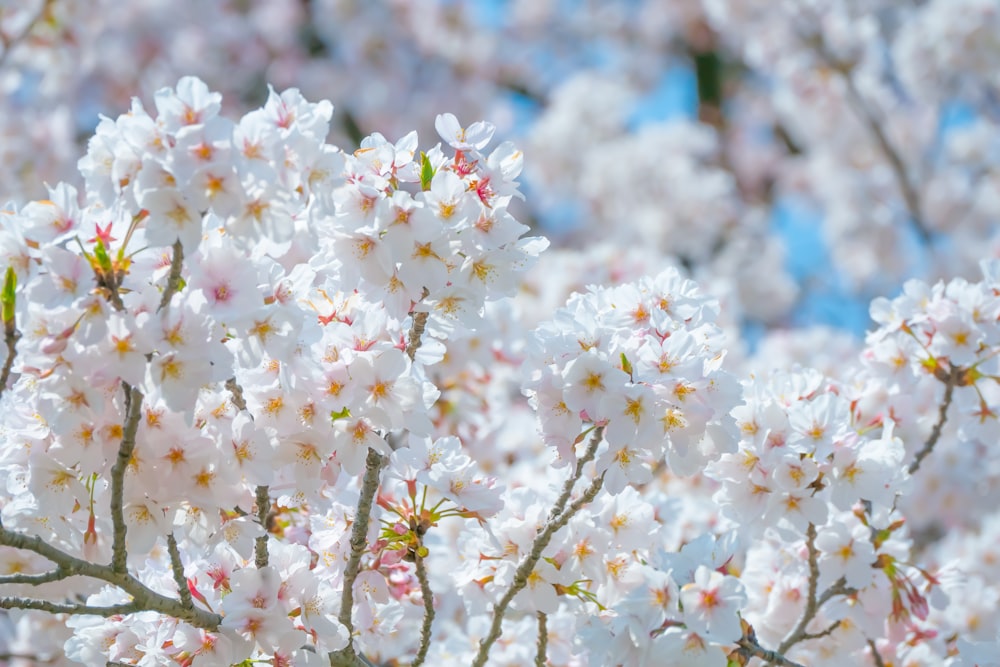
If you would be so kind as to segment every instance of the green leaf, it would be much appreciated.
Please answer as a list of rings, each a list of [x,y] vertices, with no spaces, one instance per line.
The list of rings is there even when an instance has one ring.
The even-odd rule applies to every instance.
[[[330,415],[331,421],[335,421],[341,419],[346,418],[351,416],[350,410],[346,407],[339,411],[331,411]]]
[[[97,260],[99,268],[106,274],[110,275],[112,272],[112,263],[102,240],[98,239],[95,245],[94,253]]]
[[[632,366],[630,362],[627,358],[624,352],[622,352],[621,355],[622,370],[632,377],[633,371]]]
[[[8,267],[5,277],[2,293],[0,293],[0,304],[2,304],[2,320],[5,325],[13,324],[15,313],[17,277],[13,267]]]
[[[430,190],[431,184],[435,171],[426,153],[422,151],[421,154],[421,169],[420,174],[422,191],[426,191]]]

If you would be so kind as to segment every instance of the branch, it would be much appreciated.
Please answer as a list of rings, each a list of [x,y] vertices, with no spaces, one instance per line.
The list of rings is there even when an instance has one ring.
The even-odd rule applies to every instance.
[[[886,667],[881,655],[878,651],[876,646],[874,640],[868,638],[867,643],[871,650],[874,663],[875,663],[876,667]]]
[[[406,353],[412,362],[421,343],[421,337],[424,332],[429,315],[428,311],[413,313],[413,319],[407,342]],[[429,290],[425,287],[421,296],[421,302],[429,295]]]
[[[136,444],[135,440],[140,420],[143,395],[138,389],[132,387],[127,383],[121,382],[125,392],[126,414],[122,438],[115,463],[111,471],[111,511],[113,526],[113,536],[111,568],[116,572],[126,572],[126,539],[127,527],[124,519],[123,508],[124,478]]]
[[[11,585],[24,584],[36,586],[54,581],[60,581],[72,575],[61,567],[57,567],[56,569],[45,573],[29,574],[15,574],[0,576],[0,586],[5,585]]]
[[[815,525],[810,522],[807,527],[806,538],[806,544],[808,552],[808,566],[809,572],[806,605],[799,622],[795,628],[778,647],[777,652],[783,655],[795,644],[803,640],[806,634],[806,628],[813,619],[818,611],[817,589],[819,576],[818,559],[818,552],[815,546],[815,541],[817,534]]]
[[[230,392],[233,404],[238,410],[243,411],[247,410],[246,402],[243,396],[243,391],[241,386],[237,382],[235,377],[234,377],[227,380],[225,384],[226,389]]]
[[[804,641],[822,638],[831,634],[842,624],[842,620],[837,620],[821,632],[815,633],[807,633],[803,635],[802,640]]]
[[[781,651],[777,651],[765,649],[758,644],[755,639],[744,637],[737,642],[737,645],[745,652],[751,656],[759,658],[767,662],[786,667],[804,667],[804,666],[785,657]]]
[[[540,611],[537,612],[538,628],[538,634],[536,642],[536,648],[535,667],[545,667],[547,662],[547,642],[548,638],[547,623],[547,615]]]
[[[166,287],[161,297],[160,303],[157,309],[157,313],[168,306],[174,294],[179,290],[181,281],[181,274],[183,259],[183,247],[179,239],[174,242],[172,259]]]
[[[367,546],[367,535],[373,501],[379,485],[379,475],[384,459],[375,449],[369,448],[366,461],[366,467],[356,513],[354,519],[350,541],[351,550],[344,576],[341,604],[338,619],[348,630],[349,641],[345,648],[330,654],[331,665],[347,665],[356,664],[359,659],[353,647],[353,630],[352,611],[354,606],[353,585],[359,573],[361,558]]]
[[[65,571],[65,576],[85,576],[100,580],[116,586],[131,596],[138,611],[154,611],[186,622],[196,627],[212,631],[217,630],[222,619],[219,615],[182,604],[179,600],[166,597],[152,590],[126,572],[116,570],[110,565],[101,565],[77,558],[55,547],[36,536],[31,536],[5,529],[0,524],[0,545],[8,546],[33,552],[46,558],[57,565],[57,570]]]
[[[137,613],[145,610],[134,601],[129,603],[99,607],[82,604],[58,603],[37,599],[13,597],[0,598],[0,609],[20,609],[42,611],[54,614],[89,615],[107,617]]]
[[[910,475],[916,474],[924,458],[930,454],[940,437],[942,430],[947,418],[947,412],[952,401],[954,389],[961,375],[962,369],[952,366],[945,382],[945,392],[939,410],[938,420],[935,424],[929,437],[910,465],[908,471]]]
[[[258,569],[266,567],[269,561],[267,520],[271,505],[268,486],[264,485],[256,486],[255,499],[257,510],[257,519],[264,531],[264,535],[256,538],[254,547],[255,565]]]
[[[169,532],[167,536],[168,551],[170,559],[173,578],[178,588],[181,603],[189,607],[195,606],[183,571],[183,567],[177,543],[173,532]]]
[[[817,603],[817,608],[821,607],[826,602],[836,595],[843,595],[847,596],[857,594],[857,589],[846,586],[846,578],[842,577],[819,596]]]
[[[541,557],[543,550],[547,547],[555,533],[568,523],[569,519],[585,505],[593,501],[603,485],[603,474],[593,481],[584,494],[553,520],[553,513],[540,533],[536,536],[530,552],[517,568],[512,584],[502,598],[493,606],[493,617],[489,632],[479,643],[479,649],[473,663],[473,667],[484,667],[490,649],[502,633],[502,622],[504,614],[514,598],[527,584],[530,576]],[[596,450],[596,444],[591,447]],[[583,467],[579,465],[577,471]]]
[[[595,458],[597,449],[603,435],[604,427],[597,427],[594,431],[586,450],[583,456],[578,459],[572,476],[567,479],[565,483],[562,491],[549,514],[548,521],[553,521],[562,513],[576,483],[580,479],[585,465]]]
[[[420,633],[420,641],[417,654],[411,667],[418,667],[424,663],[430,645],[432,625],[435,615],[433,600],[433,595],[427,575],[423,557],[418,552],[415,559],[417,578],[420,584],[421,592],[423,600],[424,612]]]
[[[56,661],[56,657],[44,658],[26,654],[10,653],[0,653],[0,664],[7,664],[7,661],[18,660],[23,660],[35,663],[46,664],[54,663]]]
[[[917,189],[911,181],[905,164],[899,152],[890,140],[884,129],[883,124],[874,111],[859,91],[852,75],[852,64],[840,60],[828,51],[820,36],[806,41],[812,44],[823,61],[843,78],[845,84],[849,102],[859,114],[878,144],[879,148],[889,164],[904,202],[914,228],[925,244],[930,245],[931,236],[923,216],[921,199]]]
[[[15,320],[11,319],[10,322],[5,322],[5,327],[4,340],[7,350],[7,354],[0,376],[0,397],[6,389],[9,379],[16,354],[16,345],[22,334],[16,328]]]

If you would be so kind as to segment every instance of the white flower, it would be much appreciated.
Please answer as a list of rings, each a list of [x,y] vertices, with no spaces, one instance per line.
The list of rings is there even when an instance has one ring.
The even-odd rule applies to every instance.
[[[734,643],[743,636],[738,612],[747,602],[747,596],[740,581],[735,577],[724,575],[701,564],[695,572],[694,581],[682,587],[680,593],[684,619],[689,629],[710,639],[722,643]]]

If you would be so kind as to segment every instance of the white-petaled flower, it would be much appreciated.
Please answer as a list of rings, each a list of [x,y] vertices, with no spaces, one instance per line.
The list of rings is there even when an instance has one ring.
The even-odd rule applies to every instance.
[[[585,412],[593,420],[600,420],[604,418],[599,407],[604,399],[623,390],[628,379],[624,373],[614,367],[598,352],[591,350],[581,355],[566,365],[562,375],[565,382],[564,399],[566,406],[576,413]]]
[[[604,482],[604,489],[613,495],[619,493],[630,484],[639,485],[649,482],[652,478],[652,469],[648,450],[625,446],[611,446],[597,459],[596,464],[598,470],[605,473]]]
[[[656,397],[653,391],[647,385],[629,384],[620,389],[603,397],[597,412],[602,418],[610,420],[605,429],[605,438],[612,446],[623,446],[631,444],[641,447],[647,447],[662,440],[661,424],[658,419]]]
[[[832,482],[832,500],[838,509],[847,510],[859,500],[866,500],[890,508],[894,503],[896,495],[909,477],[901,465],[905,455],[902,440],[893,436],[891,425],[887,425],[882,437],[876,440],[860,442],[856,448],[839,448],[834,455],[834,476]]]
[[[487,146],[492,139],[496,127],[490,123],[483,121],[475,122],[467,128],[462,127],[454,114],[446,113],[437,115],[435,122],[435,128],[444,141],[457,150],[481,150]]]
[[[651,651],[652,655],[658,656],[670,656],[678,661],[674,664],[686,667],[727,667],[730,663],[727,657],[727,650],[715,643],[712,638],[702,633],[675,627],[667,629],[653,640]]]
[[[688,628],[714,641],[722,643],[734,643],[743,636],[738,612],[747,604],[747,597],[742,584],[737,578],[722,574],[701,564],[694,573],[694,581],[683,586],[680,592],[680,597],[683,608],[683,616]]]
[[[269,648],[289,652],[300,647],[304,638],[303,633],[294,629],[288,615],[287,603],[279,598],[282,582],[281,575],[271,566],[262,568],[243,568],[233,573],[229,580],[232,591],[222,599],[223,622],[221,627],[235,632],[244,638]]]
[[[848,587],[862,589],[869,585],[875,577],[876,571],[872,566],[875,562],[876,556],[871,540],[871,529],[856,521],[850,521],[850,527],[844,523],[836,522],[821,529],[816,536],[815,545],[821,554],[819,564],[821,576],[820,585],[826,587],[844,576]]]

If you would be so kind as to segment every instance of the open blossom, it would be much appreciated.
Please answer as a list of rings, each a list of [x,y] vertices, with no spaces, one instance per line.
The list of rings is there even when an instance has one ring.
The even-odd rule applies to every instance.
[[[742,586],[736,578],[713,571],[704,566],[699,566],[694,575],[694,581],[681,587],[680,592],[680,599],[684,609],[684,618],[689,628],[715,641],[729,643],[737,641],[742,635],[738,612],[746,602],[747,598]]]
[[[231,592],[223,598],[222,609],[224,613],[223,627],[232,630],[251,642],[250,647],[258,643],[262,646],[272,646],[284,651],[292,651],[302,644],[302,634],[294,629],[288,615],[287,601],[278,598],[282,582],[279,573],[271,566],[263,569],[246,568],[236,571],[230,578]]]
[[[816,539],[816,547],[822,554],[820,560],[821,582],[831,583],[844,576],[849,587],[861,589],[870,584],[874,576],[875,551],[870,540],[870,529],[858,522],[851,527],[842,523],[835,523],[820,531]]]

